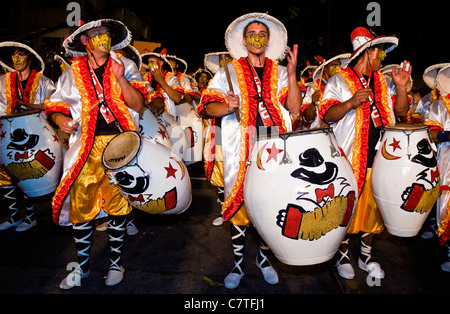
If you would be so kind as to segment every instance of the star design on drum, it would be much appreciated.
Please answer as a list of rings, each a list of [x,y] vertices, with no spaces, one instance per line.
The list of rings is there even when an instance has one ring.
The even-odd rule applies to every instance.
[[[163,140],[167,138],[166,132],[162,129],[160,129],[157,131],[160,135],[161,134]]]
[[[166,169],[167,173],[166,178],[169,178],[171,176],[176,179],[175,174],[177,171],[177,169],[173,168],[170,162],[169,163],[169,167],[163,167]]]
[[[1,132],[0,134],[0,138],[3,139],[5,138],[6,134],[6,132]]]
[[[400,144],[399,146],[400,141],[398,141],[394,138],[393,137],[393,142],[390,144],[388,145],[393,147],[393,151],[394,153],[397,148],[401,150]]]
[[[266,149],[269,154],[268,158],[266,162],[266,163],[270,161],[270,159],[275,159],[273,160],[277,161],[277,155],[283,151],[282,149],[278,149],[275,145],[275,143],[272,143],[272,148],[268,148]]]
[[[59,137],[55,134],[51,135],[53,136],[53,141],[59,143]]]

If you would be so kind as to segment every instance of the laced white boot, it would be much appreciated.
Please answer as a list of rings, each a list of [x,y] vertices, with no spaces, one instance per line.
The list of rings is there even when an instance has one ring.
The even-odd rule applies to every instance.
[[[264,253],[264,251],[268,251],[269,249],[270,248],[261,243],[260,247],[259,252],[256,258],[256,264],[257,266],[261,271],[266,282],[270,284],[277,284],[279,281],[278,275],[274,268],[271,265],[267,257]]]
[[[244,228],[240,230],[239,226],[232,224],[232,225],[238,233],[232,236],[233,253],[235,258],[235,265],[232,271],[225,277],[224,281],[225,287],[229,289],[233,289],[239,286],[240,280],[244,277],[244,273],[241,267],[243,260],[243,253],[246,231],[246,227],[242,227]]]

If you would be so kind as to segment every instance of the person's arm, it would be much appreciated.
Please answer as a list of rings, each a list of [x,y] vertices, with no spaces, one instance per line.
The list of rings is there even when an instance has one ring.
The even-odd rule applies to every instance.
[[[397,116],[403,116],[407,114],[409,109],[409,104],[407,92],[407,88],[406,87],[410,77],[412,69],[409,62],[405,60],[402,63],[403,66],[397,70],[392,70],[392,80],[395,85],[396,93],[396,98],[394,106],[394,111]]]
[[[288,47],[288,52],[289,54],[287,58],[288,62],[287,66],[288,80],[288,89],[285,107],[289,110],[288,111],[294,114],[300,114],[300,109],[302,105],[302,98],[296,75],[297,59],[298,50],[298,46],[299,45],[295,44],[292,52]]]
[[[239,111],[240,100],[238,95],[235,95],[235,93],[231,91],[228,91],[228,95],[227,97],[228,101],[227,103],[215,102],[211,102],[207,104],[206,103],[205,110],[206,116],[213,117],[223,117],[230,114],[234,114],[236,109],[236,107]]]
[[[122,61],[120,64],[113,60],[112,65],[112,71],[115,76],[120,87],[125,101],[128,106],[135,111],[138,112],[143,108],[144,102],[144,98],[140,91],[131,85],[131,84],[126,78],[124,74],[125,67]]]
[[[351,98],[346,101],[334,105],[329,108],[324,117],[324,122],[329,123],[335,122],[340,119],[347,114],[350,110],[358,108],[361,104],[367,100],[371,92],[371,88],[364,88],[355,92]]]

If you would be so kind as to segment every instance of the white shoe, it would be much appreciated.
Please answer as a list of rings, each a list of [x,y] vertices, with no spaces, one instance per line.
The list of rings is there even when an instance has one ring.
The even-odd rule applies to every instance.
[[[223,224],[223,220],[222,216],[220,216],[214,219],[212,224],[215,226],[219,226]]]
[[[139,233],[139,231],[135,225],[131,222],[129,222],[126,227],[126,231],[129,236],[135,235]]]
[[[440,269],[446,272],[450,272],[450,260],[447,261],[442,264],[441,265],[440,267],[442,268]]]
[[[258,265],[257,265],[258,267],[261,271],[266,282],[270,284],[277,284],[279,281],[278,275],[274,268],[271,266],[269,266],[262,268]]]
[[[80,274],[80,270],[78,269],[69,274],[67,277],[62,280],[59,286],[60,289],[64,290],[68,290],[81,285],[81,279],[87,278],[89,276],[90,272],[89,270],[85,273]]]
[[[10,228],[19,226],[22,222],[23,221],[19,220],[13,223],[8,222],[10,221],[6,221],[0,224],[0,230],[6,230]]]
[[[340,264],[341,263],[336,263],[336,267],[340,276],[346,279],[353,279],[355,275],[354,269],[350,263]]]
[[[244,273],[239,274],[231,272],[232,273],[228,274],[224,280],[225,287],[229,289],[233,289],[239,286],[240,282],[240,280],[244,277]]]
[[[122,281],[124,275],[125,269],[121,266],[120,265],[120,270],[112,269],[108,271],[107,277],[105,281],[105,284],[108,286],[114,286],[118,284]]]
[[[358,264],[359,268],[368,272],[370,276],[379,279],[383,279],[385,275],[379,264],[375,262],[370,262],[367,264],[364,262],[359,258],[358,260]]]
[[[23,222],[15,229],[15,231],[20,232],[26,231],[37,225],[37,221],[35,220],[34,219],[31,223]]]

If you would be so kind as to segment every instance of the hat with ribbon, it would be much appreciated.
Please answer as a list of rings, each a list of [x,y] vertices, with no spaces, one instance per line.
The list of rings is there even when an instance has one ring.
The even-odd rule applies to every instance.
[[[450,92],[450,64],[441,68],[437,76],[436,81],[436,88],[438,89],[441,96],[447,96]]]
[[[363,27],[358,27],[352,31],[351,36],[351,40],[353,48],[353,52],[350,57],[349,62],[353,60],[361,54],[365,49],[378,45],[384,45],[384,52],[387,53],[393,50],[398,44],[398,38],[390,36],[376,36],[374,33]]]
[[[423,75],[423,79],[426,84],[430,89],[434,89],[436,88],[437,80],[437,76],[440,70],[445,67],[449,65],[450,65],[450,63],[440,63],[427,67],[429,68],[426,68]]]
[[[313,81],[315,81],[321,77],[322,68],[333,62],[337,60],[341,61],[340,62],[340,67],[343,68],[348,65],[349,58],[351,54],[349,53],[345,53],[333,57],[320,64],[315,70],[313,74]]]
[[[11,41],[0,42],[0,60],[3,64],[6,69],[10,72],[14,72],[15,71],[12,59],[12,56],[16,49],[23,49],[33,56],[33,60],[31,60],[31,68],[39,72],[43,72],[45,69],[45,64],[43,60],[36,51],[32,49],[30,45],[21,42]]]
[[[214,74],[224,65],[222,60],[225,59],[222,57],[227,57],[232,59],[229,52],[215,52],[211,53],[205,54],[204,60],[204,64],[206,68],[212,72]]]
[[[167,60],[169,61],[173,61],[177,63],[178,65],[178,72],[185,74],[187,69],[187,62],[184,60],[174,55],[166,55]],[[175,70],[174,68],[173,70]]]
[[[165,70],[173,72],[173,71],[172,67],[167,58],[167,50],[164,48],[158,47],[152,52],[146,52],[142,54],[141,55],[142,62],[144,66],[148,68],[149,66],[149,58],[154,57],[158,58],[164,61],[163,68]]]
[[[235,60],[242,57],[246,57],[248,54],[246,46],[243,45],[242,39],[244,36],[243,32],[247,25],[253,22],[259,22],[263,23],[268,27],[270,35],[270,41],[265,52],[265,56],[272,60],[282,60],[285,56],[287,52],[287,31],[284,25],[277,19],[265,13],[252,13],[246,14],[234,20],[228,27],[225,34],[225,42],[227,49]]]
[[[125,47],[132,42],[132,37],[131,33],[125,25],[121,21],[110,19],[101,19],[93,21],[81,25],[72,33],[66,37],[62,44],[66,51],[66,53],[72,55],[73,57],[80,56],[85,56],[87,55],[85,47],[81,41],[80,37],[85,34],[88,30],[98,27],[102,27],[103,26],[109,28],[111,39],[111,50],[117,50]]]

